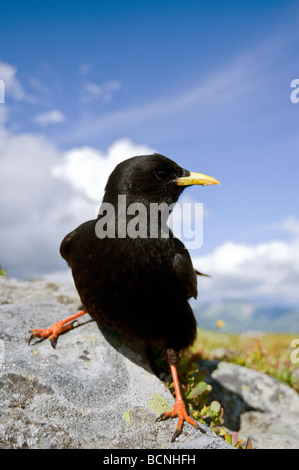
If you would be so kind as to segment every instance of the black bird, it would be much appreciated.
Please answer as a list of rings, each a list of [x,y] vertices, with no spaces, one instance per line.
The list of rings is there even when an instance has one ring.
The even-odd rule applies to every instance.
[[[157,420],[178,416],[178,423],[172,441],[181,433],[184,420],[198,428],[198,424],[188,416],[182,398],[177,373],[177,365],[180,352],[192,344],[196,335],[196,321],[187,299],[197,296],[197,277],[189,253],[181,241],[174,236],[166,224],[170,206],[175,203],[186,186],[220,184],[216,179],[199,173],[190,173],[171,160],[159,154],[132,157],[117,165],[108,180],[98,218],[85,222],[65,237],[61,244],[60,253],[71,268],[75,284],[84,307],[80,312],[43,330],[33,329],[29,342],[34,337],[44,338],[49,337],[54,347],[59,334],[71,328],[75,318],[87,313],[100,325],[117,331],[124,336],[143,342],[148,345],[155,345],[166,350],[175,388],[176,401],[172,412],[163,413]]]

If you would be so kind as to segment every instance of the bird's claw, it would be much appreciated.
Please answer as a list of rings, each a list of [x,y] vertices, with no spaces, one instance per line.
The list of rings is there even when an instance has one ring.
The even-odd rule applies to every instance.
[[[183,429],[177,429],[173,435],[171,439],[171,442],[175,442],[176,438],[181,434],[182,430]]]
[[[54,324],[48,328],[42,329],[34,329],[31,331],[31,335],[28,341],[28,345],[30,345],[31,341],[35,338],[39,338],[42,340],[49,338],[50,341],[53,348],[55,349],[57,344],[58,336],[68,330],[72,329],[76,321],[74,321],[65,325],[63,320]]]
[[[166,419],[168,418],[164,417],[165,413],[163,413],[158,417],[156,418],[155,422],[159,422]]]
[[[178,417],[178,422],[176,430],[172,437],[171,442],[174,442],[177,437],[181,434],[183,426],[184,421],[186,421],[193,426],[198,429],[204,430],[199,426],[199,423],[194,420],[190,417],[188,415],[183,401],[181,400],[177,400],[172,411],[167,411],[161,414],[156,420],[156,422],[163,421],[170,418]],[[206,433],[206,430],[202,431]]]
[[[73,328],[77,322],[77,318],[87,313],[85,310],[80,310],[80,311],[64,320],[56,322],[48,328],[42,329],[34,329],[31,331],[31,335],[29,339],[28,344],[35,338],[39,338],[42,340],[49,338],[50,341],[53,348],[55,349],[57,342],[58,336]]]

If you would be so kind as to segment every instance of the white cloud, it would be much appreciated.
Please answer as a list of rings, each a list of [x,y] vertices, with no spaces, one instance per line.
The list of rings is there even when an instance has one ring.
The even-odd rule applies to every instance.
[[[89,74],[92,70],[92,65],[88,63],[82,63],[78,68],[79,74],[85,76]]]
[[[281,222],[275,225],[279,228],[288,232],[292,233],[298,237],[299,237],[299,220],[293,217],[288,217]]]
[[[51,89],[48,84],[46,84],[40,79],[36,77],[34,77],[29,80],[29,86],[33,88],[36,92],[41,94],[48,95],[51,93]]]
[[[84,94],[83,98],[83,102],[91,102],[98,99],[105,103],[111,101],[114,96],[122,87],[122,83],[118,80],[110,80],[102,84],[99,84],[91,82],[85,82],[83,85]]]
[[[2,197],[0,201],[0,264],[7,269],[10,276],[25,277],[39,277],[44,273],[66,268],[64,260],[60,257],[59,246],[62,239],[68,232],[85,220],[94,216],[93,206],[89,204],[67,186],[52,177],[50,171],[62,158],[61,152],[46,139],[29,133],[14,134],[1,127],[0,132],[1,136],[0,143],[0,184],[2,192]]]
[[[0,79],[3,80],[5,87],[5,95],[10,95],[13,99],[17,101],[22,100],[30,101],[30,102],[34,101],[34,98],[26,92],[17,77],[17,68],[12,65],[2,61],[0,61]]]
[[[194,259],[194,265],[199,269],[212,275],[212,279],[200,280],[200,293],[199,297],[203,300],[216,300],[232,298],[239,299],[257,299],[282,303],[299,304],[299,220],[292,218],[287,218],[279,224],[281,229],[293,234],[290,241],[275,239],[268,242],[251,245],[231,242],[227,242],[217,248],[210,254]]]
[[[0,133],[3,132],[4,132],[4,126],[7,120],[7,107],[5,106],[0,105]]]
[[[49,111],[37,114],[33,119],[34,122],[41,126],[46,126],[48,125],[60,123],[65,121],[66,117],[61,111],[57,109],[54,109]]]
[[[138,145],[134,143],[129,139],[124,138],[116,141],[109,147],[105,153],[91,147],[83,147],[72,149],[64,153],[63,162],[52,169],[52,175],[70,183],[74,189],[78,191],[88,199],[96,203],[101,201],[106,183],[109,176],[117,164],[126,159],[135,155],[150,154],[154,152],[154,150],[144,145]]]

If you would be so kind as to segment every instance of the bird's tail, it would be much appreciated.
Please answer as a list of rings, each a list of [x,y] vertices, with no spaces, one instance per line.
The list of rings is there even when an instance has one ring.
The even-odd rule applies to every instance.
[[[201,276],[210,277],[211,277],[211,275],[203,273],[195,269],[196,274]]]

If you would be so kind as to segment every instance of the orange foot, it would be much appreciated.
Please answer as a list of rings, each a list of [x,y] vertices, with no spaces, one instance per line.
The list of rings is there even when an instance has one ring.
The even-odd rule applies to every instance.
[[[171,418],[178,417],[178,422],[176,430],[172,437],[171,442],[174,442],[177,437],[181,434],[183,426],[184,421],[186,421],[190,424],[194,426],[195,428],[199,429],[199,424],[194,420],[188,416],[183,400],[177,400],[172,411],[162,413],[157,419],[156,421],[160,421],[165,420]]]
[[[82,310],[74,315],[64,320],[56,322],[51,326],[47,328],[43,329],[34,329],[31,331],[31,335],[29,339],[28,344],[30,344],[31,340],[35,338],[39,338],[44,339],[49,338],[51,342],[52,347],[55,349],[57,342],[58,336],[63,333],[73,328],[76,318],[83,315],[88,312]]]

